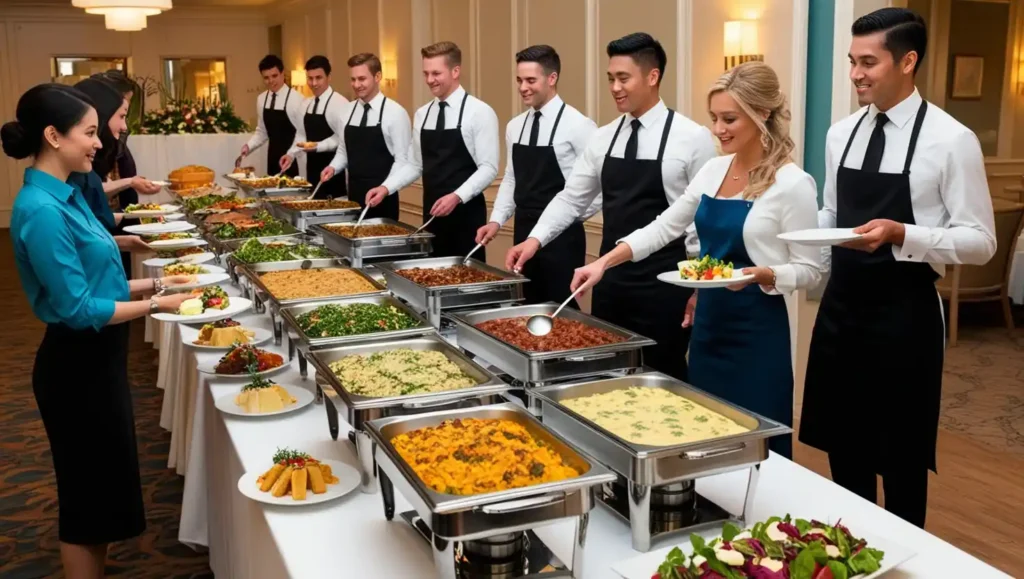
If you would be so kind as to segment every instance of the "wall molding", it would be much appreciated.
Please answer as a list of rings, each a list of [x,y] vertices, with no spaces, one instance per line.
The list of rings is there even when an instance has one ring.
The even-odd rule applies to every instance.
[[[789,104],[792,117],[790,127],[790,134],[797,136],[792,157],[798,166],[803,167],[804,151],[805,147],[804,138],[804,129],[806,122],[807,53],[808,49],[808,34],[809,0],[793,0],[792,4],[793,18],[792,23],[793,37],[791,49],[792,57],[790,65],[792,73],[791,84],[789,90],[790,100]]]
[[[1000,120],[998,134],[997,157],[1008,158],[1013,155],[1013,144],[1015,136],[1015,121],[1017,109],[1018,88],[1024,80],[1018,73],[1019,64],[1021,57],[1021,33],[1024,28],[1022,21],[1022,15],[1024,9],[1019,1],[1012,1],[1009,5],[1009,13],[1007,33],[1007,38],[1002,97],[1000,107]]]
[[[585,96],[585,115],[596,122],[600,126],[601,124],[598,119],[598,95],[597,86],[599,45],[598,47],[599,29],[599,5],[598,0],[586,0],[585,29],[586,54],[585,63]]]
[[[854,20],[854,2],[837,2],[835,7],[834,22],[833,58],[832,77],[832,103],[831,120],[833,124],[850,115],[853,110],[853,93],[850,85],[849,74],[849,47],[852,40],[851,28]]]
[[[680,113],[689,118],[693,119],[691,86],[693,43],[693,0],[676,0],[676,28],[677,46],[675,58],[677,63],[676,70],[676,87],[677,91],[676,108]]]
[[[347,37],[347,54],[350,55],[354,54],[353,47],[352,8],[352,0],[346,0],[346,15]]]
[[[481,58],[480,49],[481,44],[480,37],[481,26],[480,25],[480,9],[479,0],[469,0],[469,7],[470,49],[468,53],[471,60],[470,64],[471,76],[470,93],[476,95],[480,95]]]

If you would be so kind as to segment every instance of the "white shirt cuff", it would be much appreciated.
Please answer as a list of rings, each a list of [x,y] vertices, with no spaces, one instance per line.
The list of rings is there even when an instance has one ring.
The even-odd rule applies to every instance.
[[[642,261],[650,255],[650,251],[642,241],[639,231],[630,234],[623,238],[617,240],[616,245],[623,243],[628,244],[632,252],[632,257],[631,261],[636,262]]]
[[[931,248],[931,237],[929,228],[921,226],[909,224],[904,224],[905,230],[904,242],[902,246],[893,245],[892,249],[895,259],[900,261],[923,262],[927,253]]]
[[[776,266],[772,268],[775,272],[775,292],[767,291],[764,293],[775,294],[783,293],[788,294],[796,290],[796,273],[793,266],[787,265]]]
[[[467,188],[466,189],[465,185],[454,192],[461,199],[463,204],[468,203],[472,199],[478,194]]]

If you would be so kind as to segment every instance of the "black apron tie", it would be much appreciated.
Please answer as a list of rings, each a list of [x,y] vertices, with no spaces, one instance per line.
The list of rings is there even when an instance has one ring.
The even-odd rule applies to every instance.
[[[356,202],[365,207],[366,194],[369,190],[382,185],[390,173],[394,162],[394,155],[389,151],[383,132],[383,113],[387,100],[386,96],[381,102],[377,126],[368,126],[368,118],[371,108],[369,103],[364,103],[364,115],[359,125],[352,125],[351,121],[357,107],[353,107],[345,126],[343,135],[348,156],[348,188],[350,200]],[[386,218],[398,221],[399,213],[399,194],[397,191],[385,197],[381,203],[367,211],[367,218]]]
[[[284,102],[284,109],[276,109],[277,93],[271,93],[269,99],[265,99],[262,115],[268,139],[267,175],[274,175],[279,173],[280,169],[279,160],[287,154],[295,138],[296,129],[287,113],[287,104],[291,94],[290,86]],[[284,174],[291,177],[298,176],[298,166],[294,162]]]
[[[424,128],[429,115],[429,106],[422,125],[420,142],[423,165],[422,177],[424,196],[422,215],[424,222],[430,218],[429,213],[434,204],[443,197],[454,192],[476,172],[478,167],[467,147],[462,132],[462,124],[465,107],[470,96],[466,93],[463,97],[456,127],[451,129],[444,128],[444,111],[448,104],[439,100],[438,123],[435,131]],[[433,242],[433,254],[438,257],[465,256],[475,245],[475,236],[478,229],[486,223],[486,204],[482,191],[475,191],[473,198],[456,206],[448,216],[436,219],[425,229],[435,235]],[[477,258],[486,262],[486,248],[479,250]]]
[[[318,114],[317,112],[319,97],[314,101],[312,110],[307,110],[303,120],[307,140],[311,142],[320,142],[333,136],[334,132],[327,120],[326,112],[334,95],[333,91]],[[310,181],[315,188],[319,183],[322,171],[329,166],[334,157],[334,151],[324,152],[311,151],[306,153],[307,157],[307,173]],[[337,174],[329,181],[319,188],[316,195],[316,199],[339,198],[347,196],[346,176],[344,171]]]
[[[634,160],[637,158],[638,144],[638,132],[641,126],[641,123],[639,119],[634,119],[631,123],[631,133],[627,141],[624,156],[624,160]]]
[[[861,170],[865,172],[878,172],[880,167],[884,152],[885,142],[884,127],[888,120],[887,116],[883,113],[879,113],[876,117],[875,123],[876,123],[869,140]]]
[[[539,123],[541,115],[540,111],[534,111],[533,120],[530,139],[529,144],[530,147],[536,147],[538,140],[540,125]]]

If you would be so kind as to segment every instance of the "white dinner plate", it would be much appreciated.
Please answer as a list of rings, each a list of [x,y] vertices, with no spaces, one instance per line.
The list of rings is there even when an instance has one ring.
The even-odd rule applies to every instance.
[[[143,224],[128,226],[123,229],[129,233],[143,235],[153,235],[163,233],[190,231],[196,229],[196,225],[186,222],[170,222],[168,223],[161,223]]]
[[[208,245],[208,242],[202,239],[196,238],[186,238],[182,239],[177,239],[157,240],[146,243],[154,249],[165,250],[179,249],[189,247],[196,247]]]
[[[197,264],[188,264],[191,265],[200,265],[206,270],[205,274],[225,274],[228,272],[222,267],[213,265]],[[163,275],[168,275],[167,273]]]
[[[822,229],[810,229],[788,232],[776,235],[781,240],[800,245],[813,246],[818,247],[835,245],[860,238],[861,234],[853,233],[853,228],[824,228]]]
[[[227,273],[222,272],[216,273],[199,274],[195,275],[195,281],[185,284],[171,285],[167,286],[167,290],[183,290],[201,288],[221,283],[230,279],[230,277]]]
[[[234,379],[249,379],[252,375],[248,373],[240,374],[223,374],[217,373],[215,368],[218,362],[207,362],[196,366],[201,373],[211,375],[217,378]],[[284,363],[280,366],[258,372],[254,375],[259,376],[269,376],[290,368],[289,362],[284,359]]]
[[[733,277],[727,279],[711,280],[691,280],[682,278],[678,270],[662,273],[657,276],[657,280],[667,283],[684,287],[708,289],[725,287],[753,279],[755,275],[751,274],[740,274],[741,268],[736,268],[733,273]]]
[[[180,205],[162,204],[160,210],[140,210],[129,212],[124,212],[124,218],[136,219],[141,218],[167,216],[175,213],[180,210]]]
[[[170,264],[176,262],[194,264],[202,264],[216,259],[216,255],[211,252],[204,252],[204,253],[188,255],[180,258],[151,258],[144,261],[143,265],[151,267],[162,267]]]
[[[235,398],[241,390],[241,385],[238,392],[226,394],[216,399],[215,406],[221,411],[229,415],[247,417],[258,417],[273,416],[293,412],[302,409],[314,401],[314,395],[309,389],[290,384],[278,384],[288,391],[290,395],[296,399],[296,403],[277,411],[261,413],[249,413],[235,403]]]
[[[179,221],[185,218],[185,213],[175,213],[169,214],[164,216],[165,221]]]
[[[236,316],[241,313],[248,311],[252,306],[252,302],[246,298],[236,297],[230,297],[229,306],[223,310],[213,309],[208,309],[202,314],[191,316],[186,316],[177,314],[163,313],[152,314],[153,318],[159,321],[166,322],[189,323],[205,323]]]
[[[612,565],[612,570],[625,579],[650,579],[657,571],[658,567],[664,560],[670,550],[676,546],[680,547],[688,559],[692,553],[692,545],[688,540],[680,544],[670,546],[619,562]],[[894,569],[914,557],[916,553],[905,547],[887,539],[870,535],[861,534],[858,529],[850,529],[854,534],[862,538],[866,539],[869,547],[883,551],[884,555],[880,570],[869,575],[857,576],[857,579],[875,579]],[[709,541],[714,536],[706,537]]]
[[[253,339],[248,343],[249,345],[258,346],[267,342],[273,338],[273,331],[261,328],[248,328],[243,323],[240,327],[254,333]],[[226,352],[231,350],[235,347],[233,345],[225,346],[215,346],[194,344],[192,339],[192,342],[188,342],[187,346],[197,349],[212,351],[219,351]],[[194,334],[196,339],[198,339],[200,328],[191,328]]]
[[[270,492],[261,492],[256,481],[265,471],[244,473],[238,482],[238,489],[244,496],[260,503],[292,507],[298,507],[326,502],[345,496],[356,489],[360,483],[360,472],[342,462],[331,460],[321,460],[331,467],[333,475],[339,478],[339,482],[332,485],[327,485],[325,493],[318,495],[307,489],[306,499],[299,501],[292,499],[290,493],[282,497],[273,497]]]

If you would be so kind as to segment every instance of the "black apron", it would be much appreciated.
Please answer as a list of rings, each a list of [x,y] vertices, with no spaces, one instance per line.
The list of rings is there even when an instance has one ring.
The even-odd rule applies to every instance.
[[[686,304],[693,290],[657,281],[656,276],[662,272],[678,270],[677,263],[686,258],[685,237],[680,237],[641,262],[627,262],[607,271],[602,280],[594,289],[592,311],[595,316],[655,340],[658,344],[644,349],[644,364],[682,380],[687,380],[686,354],[691,330],[681,327]],[[675,112],[669,109],[656,159],[626,159],[613,157],[611,153],[625,120],[624,116],[608,149],[601,174],[604,224],[601,251],[602,256],[615,248],[616,241],[652,222],[669,207],[662,180],[662,160]]]
[[[464,110],[469,97],[468,92],[463,97],[456,128],[439,130],[425,128],[433,102],[428,108],[421,126],[421,152],[423,163],[422,183],[424,188],[422,215],[424,222],[430,218],[430,210],[438,199],[456,191],[479,168],[467,149],[461,130]],[[482,191],[467,202],[461,203],[447,216],[438,218],[425,229],[435,236],[433,240],[433,255],[437,257],[466,256],[475,245],[476,231],[486,223],[486,205]],[[486,263],[486,248],[481,248],[474,257]]]
[[[262,111],[264,126],[268,136],[268,141],[267,175],[277,175],[280,171],[280,158],[287,154],[294,141],[296,130],[287,114],[287,103],[292,91],[289,86],[283,107],[281,110],[268,108],[274,95],[268,91],[265,100],[264,107]],[[293,177],[298,175],[298,166],[294,162],[284,174]]]
[[[854,453],[863,466],[881,474],[893,466],[916,466],[936,470],[935,451],[940,405],[945,330],[935,285],[938,275],[928,264],[896,261],[889,243],[871,253],[839,247],[832,247],[832,273],[820,304],[810,347],[799,437],[802,442],[830,453]],[[914,124],[903,172],[897,174],[860,171],[843,166],[856,132],[867,113],[857,122],[838,167],[836,220],[838,228],[856,227],[878,218],[914,225],[909,171],[928,103],[922,102]]]
[[[522,131],[511,149],[515,178],[514,198],[516,206],[515,212],[514,243],[519,244],[525,241],[546,207],[565,186],[564,176],[559,165],[553,144],[555,135],[565,106],[563,102],[552,127],[549,142],[546,146],[528,146],[521,143],[529,116],[524,119]],[[549,302],[561,303],[570,293],[569,288],[576,268],[584,266],[586,246],[585,232],[582,222],[577,221],[535,254],[525,265],[522,273],[531,281],[524,286],[525,303],[530,304]],[[569,305],[578,309],[578,305],[574,299]]]
[[[387,146],[382,128],[384,107],[387,101],[386,97],[382,99],[377,126],[359,126],[350,124],[355,113],[360,104],[358,100],[346,124],[343,135],[349,162],[349,199],[365,207],[366,194],[370,189],[381,186],[390,173],[395,159]],[[388,196],[378,205],[367,212],[366,218],[386,218],[398,221],[399,215],[399,191]]]
[[[321,113],[317,114],[314,107],[312,114],[308,107],[303,122],[307,141],[318,143],[333,136],[334,132],[328,123],[326,117],[328,106],[335,93],[333,91],[325,103]],[[334,151],[324,152],[311,151],[306,153],[308,180],[314,188],[319,184],[321,172],[328,166],[335,156]],[[316,199],[338,198],[345,197],[347,193],[345,174],[342,170],[316,192]]]

